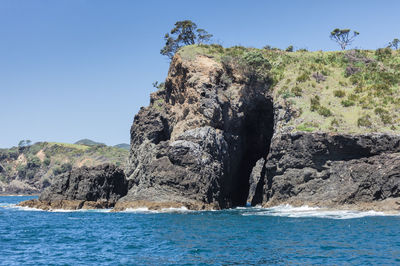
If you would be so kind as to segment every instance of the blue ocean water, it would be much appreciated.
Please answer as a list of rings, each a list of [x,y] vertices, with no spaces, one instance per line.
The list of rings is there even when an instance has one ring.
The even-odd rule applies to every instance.
[[[336,211],[325,211],[313,208],[293,208],[286,206],[269,209],[243,208],[221,211],[194,212],[181,210],[170,210],[166,212],[158,213],[141,210],[119,213],[92,211],[56,212],[35,211],[17,208],[13,204],[33,197],[0,197],[0,265],[37,265],[46,264],[61,265],[155,265],[172,264],[201,265],[219,265],[242,264],[248,265],[273,264],[359,264],[400,264],[400,216],[385,216],[372,212],[367,213]]]

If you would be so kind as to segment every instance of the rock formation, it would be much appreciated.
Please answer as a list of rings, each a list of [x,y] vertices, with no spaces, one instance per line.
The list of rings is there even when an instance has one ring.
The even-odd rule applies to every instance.
[[[285,203],[297,205],[309,205],[339,207],[348,204],[361,204],[384,200],[390,198],[398,198],[400,194],[400,135],[372,134],[357,135],[318,133],[295,133],[278,135],[273,138],[265,169],[265,183],[263,200],[264,206],[270,206]]]
[[[59,200],[70,200],[88,202],[106,201],[117,210],[140,207],[161,208],[185,206],[191,209],[228,208],[247,204],[269,206],[281,204],[308,205],[335,207],[351,206],[357,208],[394,210],[398,208],[396,201],[400,194],[400,135],[375,133],[363,134],[330,133],[322,132],[298,132],[287,123],[299,112],[272,93],[270,80],[258,81],[250,80],[236,68],[229,68],[218,61],[202,54],[190,59],[184,59],[178,54],[173,58],[164,87],[152,94],[149,106],[141,109],[135,117],[131,130],[131,144],[129,161],[125,172],[127,180],[126,184],[122,173],[114,168],[86,169],[66,174],[41,195],[39,201],[52,202]]]
[[[20,206],[33,207],[44,209],[71,209],[110,208],[114,206],[118,199],[127,194],[127,182],[124,174],[122,170],[110,164],[103,165],[90,168],[84,167],[59,175],[53,184],[44,191],[40,196],[38,200],[32,200],[23,202]]]

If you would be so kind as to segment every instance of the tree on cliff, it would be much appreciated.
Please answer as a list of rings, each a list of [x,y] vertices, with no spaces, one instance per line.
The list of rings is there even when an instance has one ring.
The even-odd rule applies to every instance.
[[[31,140],[21,140],[20,142],[19,140],[18,147],[20,148],[30,146],[32,142]]]
[[[352,35],[350,29],[340,29],[336,28],[331,32],[330,37],[331,39],[339,44],[342,50],[345,50],[348,45],[352,43],[356,36],[357,37],[359,34],[359,32],[355,31],[354,30]]]
[[[389,47],[390,47],[397,50],[399,48],[400,44],[400,40],[396,38],[391,42],[389,43]]]
[[[171,59],[177,50],[181,47],[187,45],[191,45],[197,43],[201,44],[209,42],[213,35],[208,33],[205,29],[198,29],[196,24],[190,20],[185,20],[183,21],[179,21],[175,23],[175,27],[169,32],[171,33],[166,33],[164,37],[165,42],[165,46],[161,49],[160,53],[167,56]]]

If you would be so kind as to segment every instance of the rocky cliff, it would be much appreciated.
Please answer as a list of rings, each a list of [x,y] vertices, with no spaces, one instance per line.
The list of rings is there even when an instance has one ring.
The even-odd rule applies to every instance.
[[[60,175],[51,186],[46,189],[40,196],[38,200],[30,200],[21,203],[20,206],[27,207],[33,207],[47,210],[54,209],[70,209],[74,210],[79,209],[108,208],[114,207],[116,201],[127,194],[127,183],[123,171],[113,165],[107,164],[98,166],[92,167],[82,167]]]
[[[361,95],[352,97],[354,105],[344,102],[342,108],[337,108],[335,101],[340,103],[341,93],[334,93],[335,97],[328,104],[323,97],[332,88],[322,82],[333,82],[340,66],[345,68],[364,57],[348,54],[319,54],[309,57],[324,71],[313,73],[302,73],[293,84],[290,74],[305,68],[298,55],[288,55],[283,52],[245,50],[238,48],[217,50],[219,54],[194,52],[195,47],[183,48],[173,59],[165,84],[151,96],[149,106],[141,109],[135,117],[131,130],[131,144],[129,160],[125,171],[128,192],[116,202],[115,209],[120,210],[131,207],[147,207],[156,208],[184,206],[193,209],[228,208],[247,204],[269,206],[281,204],[308,205],[335,207],[349,206],[353,208],[394,210],[398,208],[397,199],[400,195],[400,137],[397,133],[398,126],[395,114],[389,115],[393,125],[388,129],[381,110],[375,111],[375,117],[360,112],[359,120],[345,116],[361,107],[362,101],[357,102],[365,91],[357,90],[358,78],[347,90]],[[379,61],[364,60],[365,68],[369,72],[373,61],[379,66]],[[331,69],[324,59],[335,60]],[[398,105],[394,101],[385,106],[393,108]],[[383,72],[388,71],[391,76],[394,71],[380,67]],[[385,96],[376,94],[375,102]],[[346,77],[350,80],[357,71]],[[397,89],[392,95],[396,100]],[[315,82],[310,80],[311,76],[315,78]]]

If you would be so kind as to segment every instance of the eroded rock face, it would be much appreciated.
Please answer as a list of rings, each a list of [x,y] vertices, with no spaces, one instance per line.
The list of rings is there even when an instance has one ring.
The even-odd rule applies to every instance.
[[[142,108],[135,118],[131,131],[131,154],[127,174],[131,190],[120,202],[150,201],[159,202],[176,202],[215,206],[221,208],[244,205],[247,199],[249,186],[249,176],[253,167],[259,159],[266,156],[273,129],[273,106],[271,97],[268,93],[268,84],[247,84],[243,77],[231,75],[229,86],[220,79],[226,72],[220,64],[207,57],[198,57],[195,62],[181,60],[179,55],[174,57],[166,83],[166,89],[152,94],[150,107]]]
[[[95,201],[103,200],[115,203],[118,199],[127,193],[127,183],[123,171],[113,165],[107,164],[91,168],[87,167],[79,168],[66,173],[59,176],[52,185],[48,188],[40,195],[39,200],[43,201],[56,200],[72,200]]]
[[[193,206],[211,206],[223,208],[248,204],[270,206],[280,204],[335,206],[346,204],[364,203],[371,207],[375,202],[399,197],[399,179],[398,157],[400,136],[383,134],[351,135],[300,132],[291,134],[292,128],[286,125],[296,113],[280,101],[274,103],[267,84],[247,84],[238,73],[229,76],[231,82],[227,84],[221,80],[226,80],[227,72],[221,65],[206,57],[200,57],[193,61],[182,61],[178,54],[173,60],[166,83],[166,88],[153,94],[150,106],[142,109],[135,118],[131,131],[131,152],[128,176],[130,185],[128,194],[119,201],[128,206],[130,201],[132,206],[141,201],[162,203],[177,202],[184,206],[189,203]]]
[[[25,206],[39,206],[43,209],[66,208],[108,208],[114,206],[116,211],[128,208],[148,207],[152,209],[185,207],[189,209],[202,210],[235,207],[247,204],[269,206],[284,204],[336,207],[351,206],[362,209],[397,210],[400,196],[400,135],[374,134],[356,135],[300,132],[291,133],[294,129],[287,125],[296,112],[283,102],[274,101],[269,91],[269,84],[247,83],[245,78],[234,71],[230,73],[214,60],[200,55],[194,60],[183,60],[176,54],[171,65],[165,87],[151,95],[150,106],[141,109],[135,117],[131,130],[131,146],[129,162],[126,171],[127,181],[121,170],[111,166],[90,169],[84,168],[64,175],[40,196],[39,201],[27,201]]]
[[[52,185],[45,190],[40,196],[38,200],[33,200],[21,203],[21,206],[38,208],[43,209],[68,209],[109,208],[114,206],[118,199],[126,195],[128,186],[124,173],[121,169],[109,164],[93,167],[84,167],[59,175]]]
[[[314,133],[297,133],[293,134],[286,134],[274,137],[266,165],[264,196],[263,202],[265,206],[269,206],[286,203],[298,205],[338,206],[346,204],[368,203],[387,199],[400,197],[400,136],[396,135],[375,134],[357,135]]]

